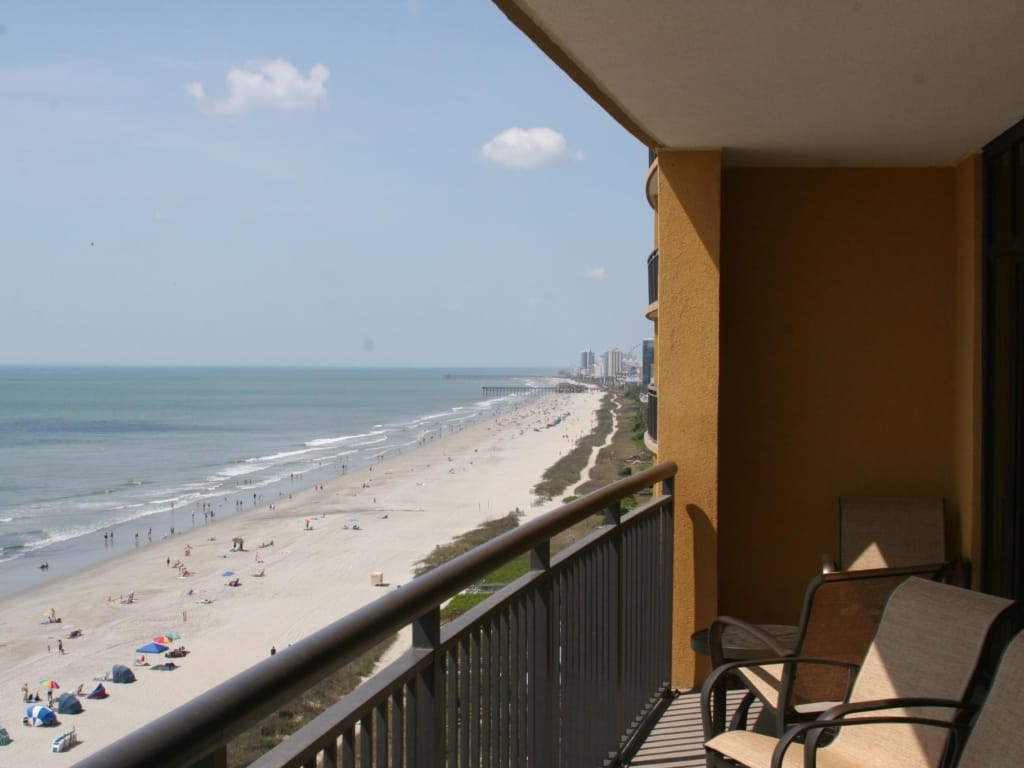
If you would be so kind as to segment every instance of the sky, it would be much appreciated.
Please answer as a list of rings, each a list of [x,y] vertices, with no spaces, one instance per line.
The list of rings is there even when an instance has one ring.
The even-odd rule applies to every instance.
[[[652,247],[652,213],[643,194],[648,150],[593,102],[487,0],[368,0],[337,2],[63,2],[3,0],[0,17],[0,365],[575,366],[581,350],[633,349],[654,330],[646,318],[646,257]]]

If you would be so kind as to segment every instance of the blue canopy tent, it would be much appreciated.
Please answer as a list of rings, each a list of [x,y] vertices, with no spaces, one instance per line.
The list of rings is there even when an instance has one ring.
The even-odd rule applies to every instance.
[[[74,693],[66,692],[59,697],[56,706],[57,714],[80,714],[83,710],[82,705],[77,697]]]
[[[134,674],[131,669],[123,665],[114,665],[112,669],[112,680],[116,683],[130,683],[135,682],[136,679]]]
[[[136,649],[136,652],[142,654],[153,654],[162,653],[168,650],[168,646],[155,642],[151,642]]]

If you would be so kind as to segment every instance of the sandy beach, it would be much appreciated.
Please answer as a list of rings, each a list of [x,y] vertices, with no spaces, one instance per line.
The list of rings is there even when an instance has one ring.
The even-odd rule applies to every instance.
[[[531,517],[556,507],[560,499],[540,506],[530,490],[546,469],[591,430],[602,393],[589,391],[583,394],[543,396],[490,421],[481,422],[413,450],[239,514],[161,538],[88,570],[0,601],[0,724],[10,732],[14,743],[0,748],[0,766],[23,766],[50,752],[51,739],[74,726],[81,742],[70,752],[45,758],[50,765],[67,766],[266,657],[272,646],[281,649],[412,578],[414,564],[436,546],[485,521],[517,509]],[[40,680],[56,679],[64,693],[83,685],[87,693],[115,663],[130,666],[138,677],[134,685],[105,684],[110,698],[83,701],[84,713],[60,716],[61,727],[23,728],[22,684],[46,697]],[[177,632],[189,653],[172,672],[134,665],[136,648],[167,632]],[[373,572],[382,572],[385,586],[372,585]],[[232,551],[235,536],[244,539],[244,551]],[[51,609],[63,620],[59,623],[45,623]],[[168,660],[158,655],[147,657],[152,666]],[[557,416],[565,417],[556,427],[545,426]],[[241,586],[227,586],[236,577]]]

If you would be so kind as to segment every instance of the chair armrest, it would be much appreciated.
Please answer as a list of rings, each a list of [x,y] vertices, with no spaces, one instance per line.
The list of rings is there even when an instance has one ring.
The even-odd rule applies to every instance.
[[[817,722],[822,723],[829,720],[837,720],[845,718],[849,715],[870,712],[878,712],[898,708],[918,708],[923,707],[956,709],[964,711],[976,711],[977,707],[959,700],[922,697],[905,697],[862,701],[845,703],[834,706],[824,712],[817,718]]]
[[[822,557],[822,573],[826,574],[840,571],[838,565],[834,558],[829,554],[824,554]]]
[[[794,665],[820,665],[844,667],[852,672],[859,668],[858,664],[839,660],[813,657],[781,656],[756,660],[732,662],[714,668],[702,686],[700,701],[702,724],[706,741],[725,731],[725,678],[739,669],[763,666],[769,664]],[[763,702],[778,710],[780,702]]]
[[[948,720],[905,715],[883,715],[851,718],[839,717],[825,719],[828,713],[823,713],[822,719],[793,726],[787,731],[774,750],[770,768],[782,768],[787,750],[795,743],[804,742],[804,768],[816,768],[816,756],[820,741],[828,729],[862,725],[895,724],[911,724],[938,727],[952,731],[955,739],[959,732],[969,730],[969,723],[964,721]],[[860,711],[881,711],[892,708],[921,707],[943,707],[966,711],[978,709],[962,702],[942,699],[911,699],[907,698],[860,702],[853,706]],[[828,710],[833,712],[847,706],[841,705]]]

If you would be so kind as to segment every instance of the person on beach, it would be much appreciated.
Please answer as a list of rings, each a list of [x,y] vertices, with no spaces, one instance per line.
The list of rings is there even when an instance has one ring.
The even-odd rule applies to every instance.
[[[64,655],[65,651],[62,640],[58,638],[58,644],[57,642],[59,655]]]
[[[28,686],[26,681],[21,688],[23,699],[23,703],[27,703],[27,702],[31,701]]]

